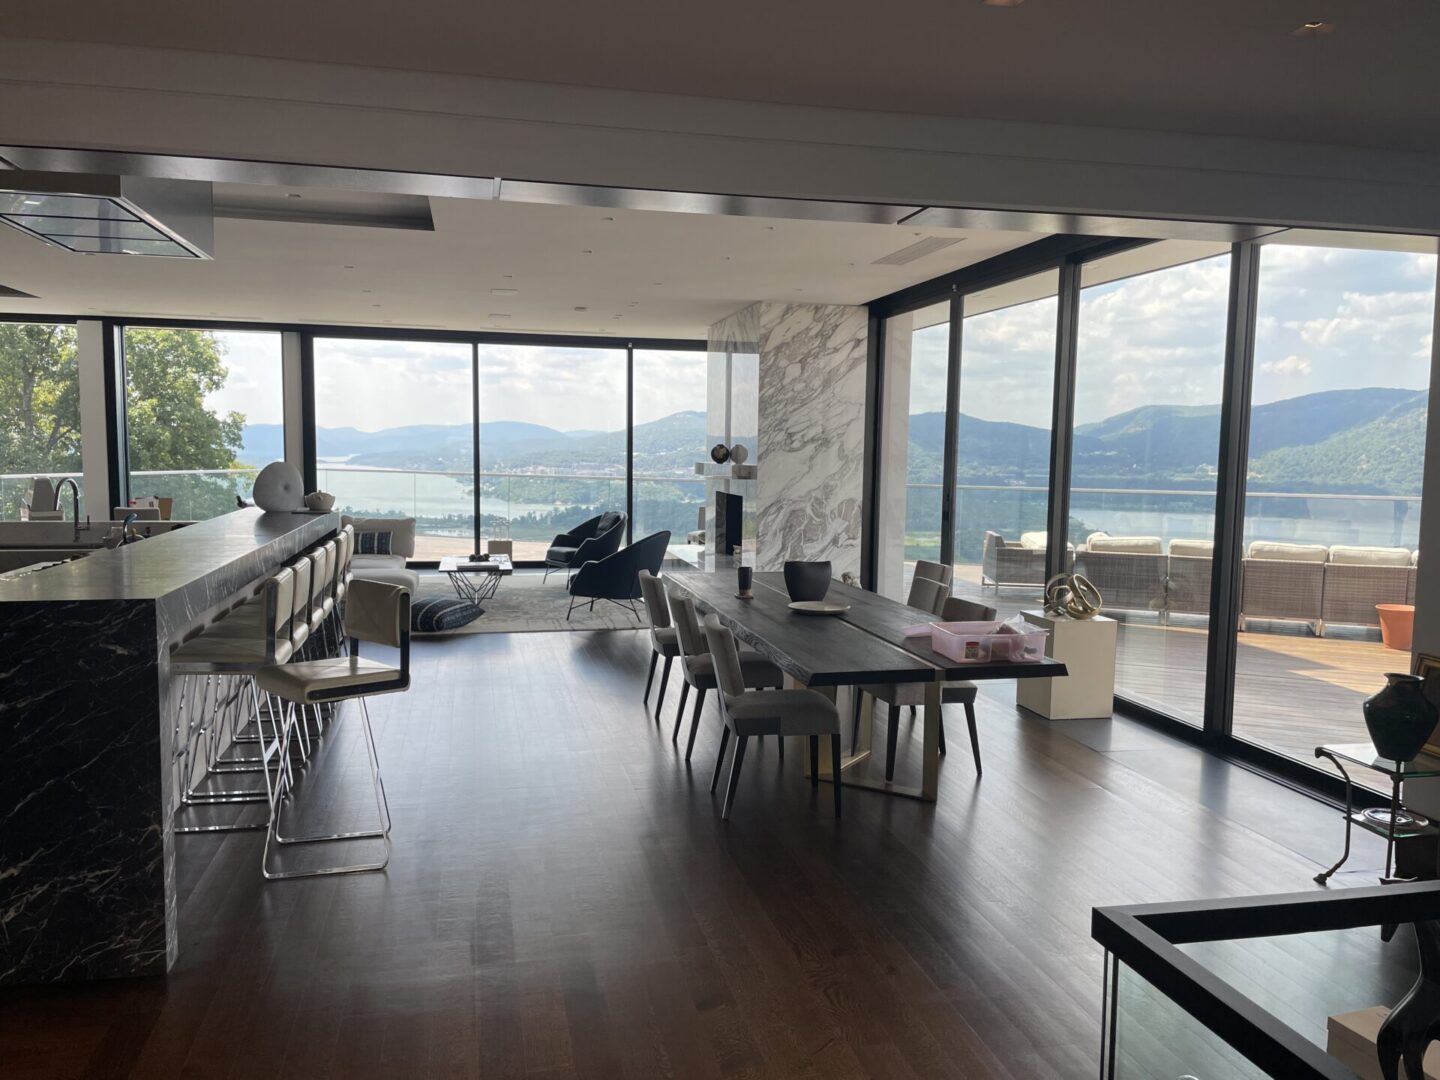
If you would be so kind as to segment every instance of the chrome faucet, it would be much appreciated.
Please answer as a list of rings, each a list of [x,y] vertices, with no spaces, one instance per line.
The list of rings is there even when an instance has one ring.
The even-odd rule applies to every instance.
[[[78,486],[73,477],[65,477],[56,488],[56,506],[59,507],[61,493],[68,484],[72,493],[72,516],[74,524],[73,541],[78,543],[81,528],[79,514],[79,504],[80,494]],[[89,529],[89,519],[87,514],[86,529]]]

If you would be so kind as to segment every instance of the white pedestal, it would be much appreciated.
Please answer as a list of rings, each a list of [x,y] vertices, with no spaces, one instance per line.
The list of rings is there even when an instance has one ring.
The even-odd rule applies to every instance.
[[[1066,663],[1069,674],[1060,678],[1024,679],[1017,681],[1017,704],[1048,719],[1109,718],[1113,712],[1114,683],[1118,623],[1102,615],[1089,620],[1075,620],[1038,611],[1023,611],[1026,620],[1049,631],[1045,655]]]

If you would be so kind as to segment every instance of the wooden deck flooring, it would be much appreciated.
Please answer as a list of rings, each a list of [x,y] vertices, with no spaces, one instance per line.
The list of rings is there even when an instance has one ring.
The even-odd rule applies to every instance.
[[[802,777],[799,751],[778,762],[773,743],[751,751],[728,824],[707,789],[720,726],[708,709],[691,768],[669,740],[675,687],[659,722],[640,705],[648,648],[642,632],[469,635],[416,642],[413,689],[372,705],[395,823],[395,853],[387,874],[264,883],[257,834],[178,838],[181,956],[169,978],[0,992],[0,1072],[8,1080],[95,1077],[307,1077],[686,1078],[1092,1079],[1098,1071],[1102,954],[1089,937],[1090,906],[1312,889],[1311,876],[1337,854],[1341,834],[1335,810],[1122,719],[1049,723],[1017,710],[1005,686],[985,687],[978,702],[986,773],[977,782],[958,721],[933,807],[847,789],[842,821]],[[1373,974],[1414,947],[1366,936],[1356,953],[1265,944],[1263,971],[1285,984],[1287,1006],[1317,1039],[1338,990],[1355,1006],[1395,999]],[[356,732],[341,720],[302,779],[300,794],[317,815],[336,827],[363,811],[368,781]],[[1381,854],[1365,836],[1341,882],[1373,883]],[[919,771],[918,729],[903,724],[900,779]]]

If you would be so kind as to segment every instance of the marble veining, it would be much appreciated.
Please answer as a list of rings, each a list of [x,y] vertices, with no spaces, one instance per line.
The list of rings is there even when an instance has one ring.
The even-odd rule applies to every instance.
[[[754,305],[759,366],[759,461],[756,502],[757,570],[777,570],[789,559],[831,560],[836,578],[845,572],[859,573],[863,494],[867,313],[862,307],[765,303]]]
[[[0,985],[164,973],[177,955],[172,751],[174,682],[169,673],[167,645],[203,614],[335,531],[338,515],[266,515],[246,510],[0,585],[0,799]]]

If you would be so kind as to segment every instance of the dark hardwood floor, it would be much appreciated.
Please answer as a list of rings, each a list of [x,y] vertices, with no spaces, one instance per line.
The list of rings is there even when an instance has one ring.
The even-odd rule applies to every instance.
[[[750,749],[731,822],[707,790],[720,728],[711,706],[689,769],[669,739],[677,686],[658,725],[640,706],[648,646],[640,633],[471,635],[416,643],[414,689],[372,704],[394,821],[394,854],[388,873],[267,884],[259,877],[259,834],[179,837],[182,954],[169,979],[7,990],[0,997],[0,1075],[6,1077],[683,1077],[1093,1078],[1098,1070],[1102,956],[1088,936],[1091,905],[1301,890],[1340,847],[1334,810],[1124,721],[1050,723],[1017,712],[1007,687],[985,688],[979,706],[986,775],[977,784],[957,710],[937,807],[846,789],[843,821],[833,819],[829,789],[804,782],[798,742],[781,765],[773,742]],[[310,819],[366,821],[368,785],[356,729],[342,721],[327,737],[300,790]],[[1341,878],[1370,884],[1380,855],[1367,840]],[[904,721],[900,779],[919,770],[919,738]]]

